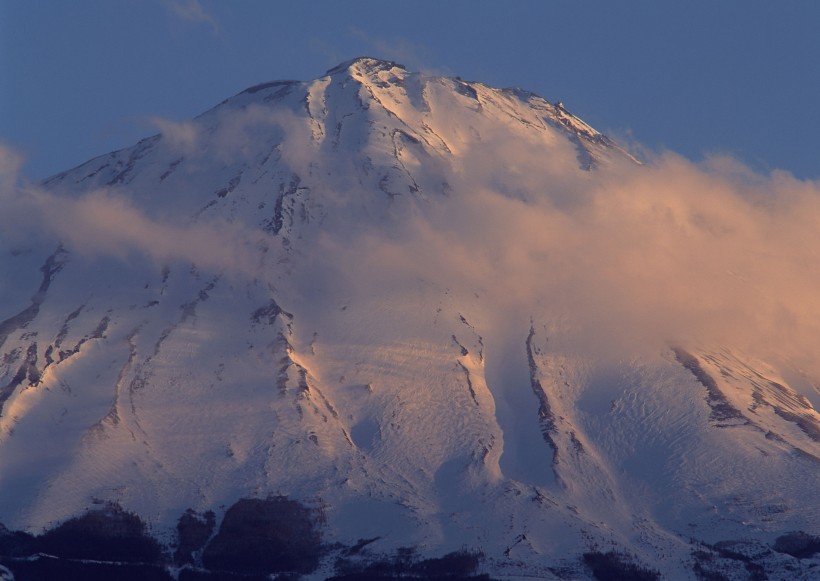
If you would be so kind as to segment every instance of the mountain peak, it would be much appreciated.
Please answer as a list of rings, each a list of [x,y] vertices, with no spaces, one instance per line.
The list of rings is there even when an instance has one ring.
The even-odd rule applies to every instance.
[[[404,65],[392,61],[365,56],[361,56],[343,62],[328,70],[326,74],[330,75],[347,72],[365,74],[370,74],[382,71],[389,71],[396,68],[407,71]]]
[[[525,576],[591,578],[593,568],[647,578],[741,578],[753,569],[772,579],[807,578],[820,560],[799,557],[818,547],[820,417],[798,389],[813,397],[817,380],[791,365],[768,364],[726,348],[667,343],[665,335],[734,337],[739,314],[770,310],[770,302],[734,301],[738,278],[764,293],[770,284],[753,276],[760,266],[741,259],[725,282],[719,277],[743,241],[769,249],[769,239],[716,237],[709,224],[724,224],[728,192],[713,204],[688,189],[704,182],[676,163],[670,176],[683,182],[665,190],[661,168],[627,171],[630,154],[565,109],[530,92],[408,71],[392,61],[360,56],[308,81],[273,81],[250,87],[190,122],[161,121],[159,134],[90,161],[10,198],[0,253],[0,571],[56,579],[63,570],[151,571],[164,580],[169,563],[124,563],[118,552],[106,563],[106,535],[123,529],[155,532],[178,567],[237,569],[262,572],[242,548],[274,554],[282,527],[298,532],[278,559],[300,569],[321,551],[322,565],[309,576],[367,577],[368,570],[409,571],[419,580],[456,569],[463,579],[482,553],[487,577]],[[692,280],[695,289],[716,287],[706,325],[702,305],[687,306],[687,293],[656,299],[654,290]],[[776,298],[773,326],[787,307],[814,281],[791,274],[782,269],[798,293]],[[78,533],[94,553],[57,552],[47,543]],[[708,246],[719,255],[695,271],[687,259]],[[131,535],[116,546],[156,547],[150,538]],[[310,514],[322,522],[321,535],[304,522]]]

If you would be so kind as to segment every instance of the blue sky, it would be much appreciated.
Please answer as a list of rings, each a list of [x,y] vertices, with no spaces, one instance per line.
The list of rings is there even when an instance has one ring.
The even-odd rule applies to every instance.
[[[800,178],[820,179],[820,32],[820,2],[813,0],[766,1],[762,0],[629,0],[524,0],[500,2],[469,0],[396,2],[363,0],[295,2],[192,0],[40,0],[34,1],[0,0],[0,140],[25,155],[27,176],[40,179],[153,133],[149,117],[190,118],[250,85],[273,79],[314,79],[338,62],[363,54],[397,60],[411,68],[481,81],[494,86],[518,86],[558,101],[598,129],[624,141],[636,141],[652,151],[670,149],[696,161],[708,153],[730,153],[762,172],[783,168]]]

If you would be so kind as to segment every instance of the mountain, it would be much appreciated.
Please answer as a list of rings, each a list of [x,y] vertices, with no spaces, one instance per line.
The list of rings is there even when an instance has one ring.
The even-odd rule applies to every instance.
[[[225,568],[226,538],[255,514],[316,515],[322,550],[308,565],[285,565],[309,578],[365,578],[370,563],[433,579],[441,558],[483,559],[478,569],[494,578],[601,579],[616,572],[635,578],[777,579],[809,578],[820,571],[820,500],[820,417],[812,406],[811,376],[737,346],[644,334],[639,312],[655,313],[648,304],[625,310],[607,285],[589,283],[606,267],[584,243],[599,234],[580,227],[602,182],[646,171],[626,150],[567,111],[530,92],[408,71],[396,63],[361,57],[339,65],[314,81],[279,81],[250,87],[189,122],[157,121],[161,133],[29,187],[24,220],[40,216],[23,235],[4,237],[0,316],[0,521],[9,535],[49,542],[65,524],[115,522],[124,531],[137,518],[166,553],[187,550],[172,572]],[[3,567],[23,567],[9,549]],[[68,552],[66,558],[123,561]],[[413,555],[416,569],[398,566]]]

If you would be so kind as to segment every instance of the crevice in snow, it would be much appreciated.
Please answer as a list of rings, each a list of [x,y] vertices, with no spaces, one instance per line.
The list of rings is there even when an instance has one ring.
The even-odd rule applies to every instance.
[[[750,424],[749,420],[736,408],[732,406],[715,381],[702,367],[695,356],[678,347],[672,349],[677,361],[690,372],[701,385],[707,390],[707,402],[711,408],[710,419],[715,422],[717,427],[729,427]]]
[[[559,451],[554,437],[557,431],[556,427],[555,418],[550,405],[549,399],[538,377],[538,369],[534,358],[535,352],[533,345],[533,338],[535,334],[534,326],[531,325],[526,341],[527,358],[528,358],[531,386],[534,393],[538,399],[539,405],[538,411],[539,423],[544,441],[553,449],[553,469],[559,461]]]
[[[31,305],[19,313],[5,320],[0,323],[0,347],[2,347],[9,336],[16,331],[25,328],[38,314],[41,306],[46,298],[46,294],[55,277],[64,267],[68,259],[68,253],[61,244],[54,253],[50,255],[40,269],[43,275],[41,284],[31,299]]]

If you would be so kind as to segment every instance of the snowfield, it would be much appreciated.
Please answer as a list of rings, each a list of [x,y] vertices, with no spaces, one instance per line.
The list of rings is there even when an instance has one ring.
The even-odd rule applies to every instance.
[[[641,260],[625,259],[595,285],[583,272],[602,268],[593,250],[570,260],[570,252],[603,230],[586,231],[579,216],[594,215],[599,177],[645,171],[629,153],[563,108],[524,91],[410,72],[395,63],[364,58],[341,64],[313,82],[273,82],[248,89],[187,123],[161,122],[159,134],[31,186],[30,200],[48,225],[26,239],[6,235],[0,255],[0,523],[35,534],[92,508],[113,503],[140,516],[161,542],[173,543],[178,518],[188,509],[218,515],[241,498],[284,496],[324,512],[323,542],[352,546],[365,538],[374,556],[412,547],[434,557],[467,547],[484,551],[483,571],[500,580],[593,578],[581,553],[618,551],[669,579],[696,579],[696,564],[734,579],[750,570],[720,542],[739,541],[770,579],[807,579],[820,574],[820,555],[801,559],[770,549],[777,538],[793,530],[820,536],[820,418],[812,375],[776,349],[769,358],[755,345],[722,344],[689,332],[664,337],[650,300],[627,310],[608,281],[630,278],[643,285]],[[333,575],[328,561],[308,579]],[[648,254],[665,242],[646,240]]]

